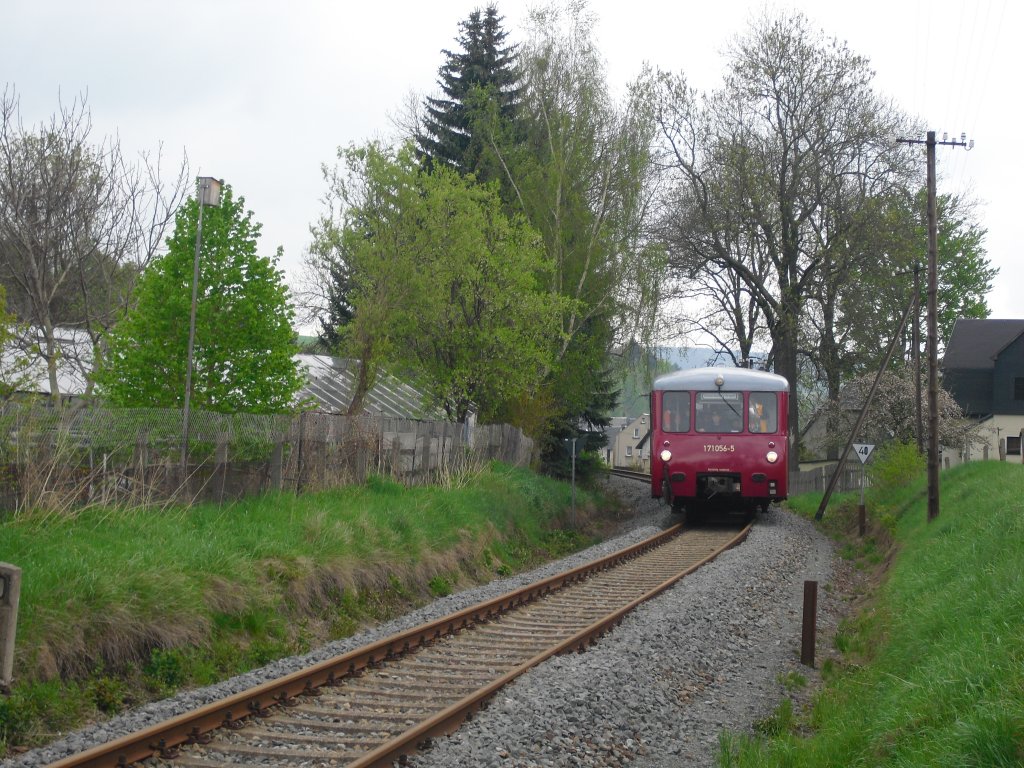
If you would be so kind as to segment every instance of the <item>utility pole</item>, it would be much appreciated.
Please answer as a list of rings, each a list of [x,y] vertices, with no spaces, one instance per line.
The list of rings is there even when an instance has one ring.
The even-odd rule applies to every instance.
[[[916,429],[917,447],[919,455],[924,453],[924,439],[922,409],[921,384],[920,326],[920,263],[915,261],[914,270],[915,285],[914,290],[915,301],[914,320],[912,337],[914,350],[916,406]]]
[[[925,451],[923,443],[924,438],[922,410],[920,335],[920,275],[921,267],[919,262],[915,262],[913,270],[914,279],[912,339],[912,353],[914,366],[915,386],[916,436],[918,454],[923,455]],[[909,271],[896,272],[896,276],[903,276],[911,273]]]
[[[936,145],[961,146],[971,150],[975,144],[972,139],[968,145],[965,132],[959,140],[948,141],[945,133],[942,141],[937,141],[935,131],[928,131],[924,141],[917,139],[899,139],[897,143],[918,144],[925,143],[927,151],[928,284],[927,295],[927,340],[929,364],[928,382],[929,412],[928,484],[928,507],[927,518],[929,522],[939,515],[939,466],[938,411],[937,342],[937,222],[936,199]]]

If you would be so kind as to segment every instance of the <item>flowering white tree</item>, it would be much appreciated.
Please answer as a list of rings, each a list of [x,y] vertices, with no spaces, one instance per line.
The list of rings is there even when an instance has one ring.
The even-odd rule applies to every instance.
[[[880,444],[891,442],[914,442],[917,437],[917,391],[912,367],[886,371],[880,380],[868,413],[857,436],[858,440]],[[854,379],[845,386],[839,398],[828,402],[825,407],[824,415],[828,424],[835,425],[826,438],[827,446],[840,450],[844,448],[876,375],[871,372]],[[987,442],[983,427],[966,417],[950,393],[939,387],[939,443],[948,446],[962,447]],[[923,421],[923,442],[927,444],[929,424],[926,417]],[[927,397],[927,383],[922,376],[922,396]],[[922,411],[927,413],[927,403],[922,401]]]

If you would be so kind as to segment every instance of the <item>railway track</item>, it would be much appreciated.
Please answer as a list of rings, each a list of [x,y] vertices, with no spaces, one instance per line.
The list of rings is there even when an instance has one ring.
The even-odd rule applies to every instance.
[[[155,767],[207,768],[242,765],[279,766],[347,766],[351,768],[389,765],[436,736],[453,731],[504,685],[553,654],[582,650],[618,623],[627,612],[746,537],[747,528],[685,530],[678,526],[602,559],[256,687],[146,729],[51,764],[51,768],[142,764]]]
[[[651,483],[651,474],[622,468],[613,468],[609,470],[610,474],[621,477],[647,483]]]

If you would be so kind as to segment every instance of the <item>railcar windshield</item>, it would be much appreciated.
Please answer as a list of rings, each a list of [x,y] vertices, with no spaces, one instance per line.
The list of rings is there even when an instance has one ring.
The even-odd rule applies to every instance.
[[[777,394],[773,392],[767,392],[761,393],[753,392],[749,394],[748,423],[749,432],[760,433],[775,433],[778,428],[778,401]]]
[[[743,392],[733,392],[713,391],[715,392],[696,392],[695,415],[696,432],[719,433],[740,433],[743,429]]]
[[[666,432],[687,432],[690,428],[690,392],[684,392],[666,391],[663,396],[662,403],[662,430]]]

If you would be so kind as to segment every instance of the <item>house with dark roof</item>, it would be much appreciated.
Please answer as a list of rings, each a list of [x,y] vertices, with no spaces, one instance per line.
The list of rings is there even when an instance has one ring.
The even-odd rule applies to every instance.
[[[991,436],[988,445],[973,449],[994,458],[1004,455],[1011,459],[1021,460],[1021,434],[1024,429],[1024,319],[958,319],[955,324],[941,364],[943,387],[953,396],[965,415],[981,424]],[[983,455],[967,455],[966,460],[983,458]]]

